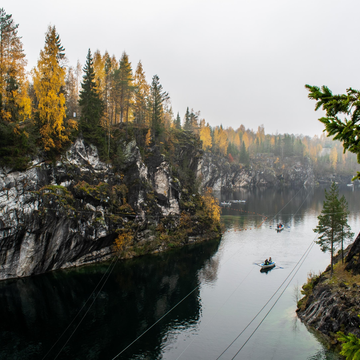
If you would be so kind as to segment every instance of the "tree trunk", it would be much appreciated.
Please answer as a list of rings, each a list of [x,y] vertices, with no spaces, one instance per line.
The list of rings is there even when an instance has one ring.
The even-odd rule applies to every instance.
[[[333,234],[334,232],[332,228],[331,237],[331,270],[330,277],[334,276],[333,275],[333,250],[334,234]]]

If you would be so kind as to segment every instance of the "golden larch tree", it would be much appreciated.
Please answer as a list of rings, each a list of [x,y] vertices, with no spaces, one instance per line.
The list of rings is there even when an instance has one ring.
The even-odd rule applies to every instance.
[[[248,149],[250,145],[250,140],[247,132],[244,132],[243,137],[242,135],[242,140],[244,143],[246,149]]]
[[[21,39],[18,35],[18,24],[15,24],[12,18],[12,15],[6,14],[5,10],[1,7],[0,12],[0,114],[2,119],[9,122],[17,123],[31,117],[31,101],[27,93],[28,83],[26,77],[26,72],[25,68],[27,64],[22,44]]]
[[[33,69],[33,81],[34,89],[38,104],[35,114],[35,119],[38,126],[41,138],[41,145],[46,152],[55,149],[60,150],[64,144],[69,141],[69,133],[65,123],[66,112],[64,91],[66,74],[64,64],[65,56],[64,49],[61,44],[59,36],[54,25],[49,27],[46,34],[44,49],[40,51],[40,57],[37,64],[37,67]],[[76,126],[72,122],[70,126]]]
[[[200,123],[200,139],[202,142],[202,146],[203,150],[207,150],[211,148],[212,144],[212,140],[210,127],[208,123],[205,127],[205,124],[204,126],[205,120],[202,120]]]
[[[147,103],[149,96],[150,90],[150,86],[147,82],[141,61],[140,60],[135,71],[134,82],[134,100],[133,109],[135,122],[139,125],[150,125],[150,115],[147,109]]]
[[[225,155],[227,154],[228,142],[227,136],[225,131],[221,128],[223,127],[216,127],[214,131],[214,143],[215,147],[219,150],[221,154]]]

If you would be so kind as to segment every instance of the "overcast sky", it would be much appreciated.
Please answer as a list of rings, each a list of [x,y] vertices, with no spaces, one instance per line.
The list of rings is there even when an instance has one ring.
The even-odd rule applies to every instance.
[[[288,133],[310,135],[321,134],[323,126],[317,119],[323,115],[321,111],[314,112],[315,102],[308,99],[305,84],[321,86],[326,84],[335,93],[344,93],[348,87],[360,89],[360,20],[360,1],[356,0],[220,0],[132,0],[124,1],[64,0],[60,1],[38,0],[2,0],[0,5],[19,25],[19,31],[30,68],[34,67],[44,46],[45,34],[49,25],[56,25],[70,65],[76,66],[77,60],[84,64],[88,48],[93,52],[99,49],[102,54],[107,51],[119,59],[124,51],[128,54],[134,71],[140,59],[149,82],[153,75],[157,74],[164,89],[169,93],[174,113],[179,112],[182,120],[187,107],[201,112],[201,116],[212,126],[219,125],[236,129],[242,124],[247,128],[256,130],[259,125],[264,125],[266,133]]]

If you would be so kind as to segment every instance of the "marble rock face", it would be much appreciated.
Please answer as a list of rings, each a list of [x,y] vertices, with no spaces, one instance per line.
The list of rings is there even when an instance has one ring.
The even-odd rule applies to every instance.
[[[157,209],[163,216],[180,214],[179,199],[181,195],[179,191],[174,191],[174,181],[169,170],[169,165],[161,158],[160,165],[150,170],[142,160],[135,140],[123,145],[124,165],[122,171],[126,179],[120,177],[111,165],[100,160],[96,147],[86,145],[81,139],[77,139],[68,152],[55,163],[47,163],[38,158],[26,172],[13,172],[9,169],[0,168],[0,280],[4,279],[34,275],[57,269],[81,265],[108,259],[113,255],[113,243],[117,235],[116,228],[122,226],[127,220],[123,218],[119,220],[113,220],[111,210],[114,203],[118,206],[122,206],[122,196],[116,194],[115,189],[125,183],[133,183],[137,180],[152,187],[157,195]],[[146,212],[143,207],[147,192],[141,187],[131,189],[131,205],[140,220],[145,220]],[[145,237],[142,233],[138,233],[139,240]]]

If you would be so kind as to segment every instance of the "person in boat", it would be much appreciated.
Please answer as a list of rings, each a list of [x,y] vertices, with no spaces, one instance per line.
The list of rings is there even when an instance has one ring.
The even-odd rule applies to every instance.
[[[264,265],[268,265],[269,264],[269,260],[267,258],[264,262]]]
[[[270,256],[268,261],[270,265],[271,262],[272,264],[272,258]]]

